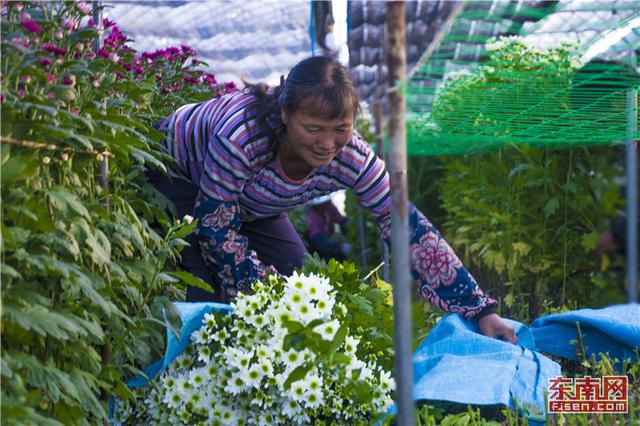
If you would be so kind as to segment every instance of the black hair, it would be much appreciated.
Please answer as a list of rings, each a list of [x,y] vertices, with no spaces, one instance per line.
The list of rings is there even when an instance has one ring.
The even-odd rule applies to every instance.
[[[256,101],[247,107],[247,113],[255,114],[256,125],[269,137],[271,151],[277,152],[278,136],[287,129],[281,118],[281,111],[292,113],[300,108],[310,108],[324,118],[330,120],[344,117],[351,114],[354,120],[359,108],[359,100],[356,89],[346,69],[335,59],[323,56],[315,56],[303,60],[294,66],[290,71],[286,79],[282,76],[279,87],[271,88],[265,83],[253,84],[245,83],[246,89],[256,97]]]

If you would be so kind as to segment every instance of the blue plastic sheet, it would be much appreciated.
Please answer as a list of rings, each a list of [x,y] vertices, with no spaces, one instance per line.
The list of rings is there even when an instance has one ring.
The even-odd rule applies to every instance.
[[[598,358],[600,353],[608,353],[611,359],[616,358],[620,361],[625,359],[638,360],[636,350],[640,349],[640,304],[623,304],[600,309],[584,309],[563,313],[547,315],[539,318],[534,321],[531,329],[537,350],[569,359],[578,359],[576,351],[577,328],[576,322],[580,323],[580,329],[585,352],[588,358],[594,353]],[[621,362],[617,362],[615,366],[620,372]]]
[[[413,358],[414,376],[414,400],[446,401],[476,405],[504,405],[513,409],[517,405],[520,409],[524,409],[531,424],[544,424],[546,415],[544,394],[548,387],[548,380],[561,374],[559,364],[536,352],[530,330],[523,324],[505,319],[514,328],[519,339],[518,345],[482,335],[476,322],[466,320],[457,314],[451,314],[439,321],[416,351]]]
[[[174,305],[180,314],[182,322],[179,339],[177,339],[173,332],[167,327],[167,345],[164,357],[155,362],[144,369],[145,374],[151,381],[168,368],[172,361],[181,354],[191,342],[190,337],[193,332],[202,326],[202,319],[206,313],[210,313],[214,310],[219,311],[231,311],[230,305],[211,302],[204,302],[192,303],[176,302]],[[139,375],[128,381],[127,385],[132,388],[143,386],[147,384],[147,379]]]

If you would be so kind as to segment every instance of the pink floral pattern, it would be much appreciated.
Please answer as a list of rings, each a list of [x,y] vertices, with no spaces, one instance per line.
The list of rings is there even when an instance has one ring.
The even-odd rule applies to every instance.
[[[422,276],[432,288],[437,289],[440,285],[451,286],[455,281],[458,273],[458,269],[463,266],[461,262],[447,243],[434,232],[429,232],[420,238],[418,244],[411,245],[411,259],[413,268]]]
[[[484,294],[474,279],[437,230],[423,214],[410,204],[409,213],[410,239],[410,257],[412,273],[422,297],[437,307],[447,312],[458,313],[467,318],[471,318],[478,314],[486,308],[496,305],[496,301]],[[377,217],[381,236],[389,243],[390,227],[390,213]]]

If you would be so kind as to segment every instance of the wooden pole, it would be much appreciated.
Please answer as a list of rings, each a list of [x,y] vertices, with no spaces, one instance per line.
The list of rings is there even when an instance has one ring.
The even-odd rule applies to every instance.
[[[395,378],[396,382],[396,405],[398,409],[397,425],[413,426],[414,420],[412,355],[411,280],[409,260],[408,192],[407,187],[406,128],[406,114],[405,97],[402,88],[406,81],[405,3],[401,1],[391,1],[386,4],[387,30],[387,61],[390,91],[388,97],[390,152],[388,165],[392,203],[391,218],[391,234],[392,276],[394,307]]]
[[[376,150],[378,157],[384,160],[384,144],[383,121],[383,109],[382,100],[374,103],[373,107],[376,138]],[[385,282],[389,282],[389,248],[385,242],[381,240],[381,250],[383,257],[382,278]]]
[[[626,144],[626,212],[627,216],[626,227],[626,262],[627,276],[628,298],[629,303],[638,303],[638,225],[637,221],[638,215],[638,195],[637,191],[638,187],[638,155],[637,142],[634,138],[638,128],[638,119],[637,88],[630,88],[627,93],[627,126],[630,137]],[[637,58],[634,50],[629,51],[629,65],[635,69],[637,65]]]

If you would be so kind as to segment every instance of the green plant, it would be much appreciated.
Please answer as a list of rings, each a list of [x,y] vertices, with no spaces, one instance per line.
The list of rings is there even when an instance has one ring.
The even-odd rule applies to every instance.
[[[2,187],[1,270],[2,312],[1,316],[2,424],[97,424],[106,419],[107,398],[114,394],[125,399],[133,396],[123,382],[161,354],[165,327],[177,328],[180,321],[170,301],[182,298],[184,283],[204,285],[187,273],[170,273],[195,223],[169,221],[165,211],[168,205],[146,181],[146,168],[165,169],[157,152],[161,135],[150,128],[152,123],[174,107],[164,102],[171,93],[171,102],[195,95],[210,97],[225,91],[224,86],[205,82],[176,85],[180,75],[192,77],[196,69],[189,59],[194,53],[186,48],[148,55],[143,64],[113,22],[105,20],[105,46],[97,52],[91,50],[99,32],[91,24],[79,28],[79,23],[90,11],[90,5],[80,2],[10,2],[2,7],[2,85],[0,97],[2,117],[0,154]],[[163,79],[172,80],[171,92],[163,93]],[[158,71],[153,62],[162,62],[166,67]]]
[[[614,178],[622,172],[615,162],[616,150],[606,147],[553,149],[516,145],[490,152],[480,152],[464,157],[444,158],[445,173],[440,182],[440,192],[447,215],[445,234],[484,288],[491,294],[502,299],[505,312],[525,321],[537,317],[549,301],[558,306],[592,306],[603,303],[602,294],[618,291],[610,285],[605,289],[594,286],[597,275],[597,258],[595,252],[598,231],[605,226],[607,217],[613,216],[621,202]],[[572,48],[565,46],[542,52],[517,40],[505,40],[500,48],[490,53],[490,60],[477,71],[448,79],[438,101],[434,119],[445,129],[453,124],[444,118],[490,95],[513,103],[519,98],[539,97],[544,100],[568,85],[576,69],[571,59]],[[506,137],[512,133],[523,131],[516,122],[502,121],[489,110],[477,116],[477,127],[491,129],[495,137]],[[568,93],[546,104],[546,108],[565,110],[570,108]],[[532,80],[526,87],[516,82],[526,73]],[[544,110],[535,115],[540,124],[545,121]],[[619,295],[607,298],[607,302],[621,299]]]

